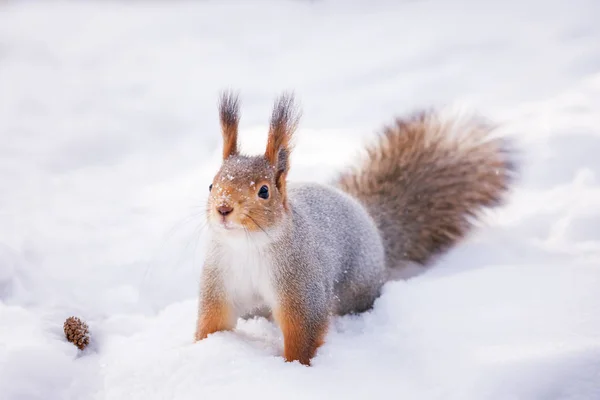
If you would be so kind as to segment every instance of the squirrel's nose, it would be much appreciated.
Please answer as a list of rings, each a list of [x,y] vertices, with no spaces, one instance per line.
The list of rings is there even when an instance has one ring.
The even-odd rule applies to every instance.
[[[223,216],[225,216],[229,214],[233,211],[233,207],[227,206],[219,206],[218,208],[217,206],[217,211]]]

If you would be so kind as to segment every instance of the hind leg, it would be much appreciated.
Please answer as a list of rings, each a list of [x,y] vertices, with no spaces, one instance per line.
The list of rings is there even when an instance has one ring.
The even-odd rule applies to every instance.
[[[362,256],[349,266],[344,269],[345,273],[340,274],[334,287],[336,297],[335,312],[339,315],[361,313],[371,309],[376,299],[380,296],[382,287],[386,280],[386,276],[383,256],[368,259]]]

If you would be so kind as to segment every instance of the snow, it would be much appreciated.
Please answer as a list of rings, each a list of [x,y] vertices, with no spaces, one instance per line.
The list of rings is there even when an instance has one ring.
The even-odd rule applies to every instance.
[[[0,399],[189,399],[221,397],[279,398],[544,399],[600,399],[600,36],[600,3],[594,0],[501,2],[447,1],[260,1],[252,2],[58,2],[6,1],[0,3],[0,328]],[[193,345],[198,280],[203,256],[203,205],[221,153],[216,106],[218,91],[228,87],[239,89],[242,101],[241,138],[244,151],[263,152],[272,102],[281,91],[294,89],[304,110],[289,178],[325,181],[352,159],[374,132],[397,115],[428,106],[456,106],[473,109],[499,123],[518,142],[523,171],[509,204],[491,214],[479,231],[424,274],[388,284],[371,313],[333,319],[326,342],[309,368],[282,362],[282,337],[275,326],[263,319],[240,321],[236,332],[220,333]],[[62,322],[73,314],[89,322],[93,343],[82,353],[63,339]]]

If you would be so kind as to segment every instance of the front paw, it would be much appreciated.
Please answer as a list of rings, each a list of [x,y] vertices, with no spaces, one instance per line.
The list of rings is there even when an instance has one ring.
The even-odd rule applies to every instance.
[[[235,316],[230,305],[224,301],[215,301],[215,299],[209,299],[204,301],[200,312],[198,316],[196,332],[194,338],[196,343],[197,342],[204,339],[209,335],[216,332],[231,330],[235,327]]]
[[[207,337],[207,335],[203,333],[199,330],[197,330],[194,335],[194,343],[198,342],[198,341],[202,340]]]
[[[297,317],[303,313],[294,312],[287,309],[283,308],[275,315],[284,336],[284,358],[286,362],[292,362],[297,361],[301,364],[309,366],[319,347],[323,344],[325,335],[327,330],[327,318],[325,317],[320,321],[313,321],[309,323],[303,319]]]

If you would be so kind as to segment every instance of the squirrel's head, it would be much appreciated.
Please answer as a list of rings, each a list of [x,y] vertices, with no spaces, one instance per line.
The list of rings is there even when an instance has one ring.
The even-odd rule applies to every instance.
[[[251,156],[239,154],[238,147],[239,99],[231,93],[225,93],[220,97],[219,110],[223,141],[223,163],[209,187],[210,192],[207,203],[207,218],[210,227],[223,232],[266,232],[270,229],[276,227],[288,210],[286,187],[286,179],[289,168],[289,161],[291,149],[291,139],[299,119],[292,96],[284,94],[276,100],[271,119],[266,149],[263,155]]]

